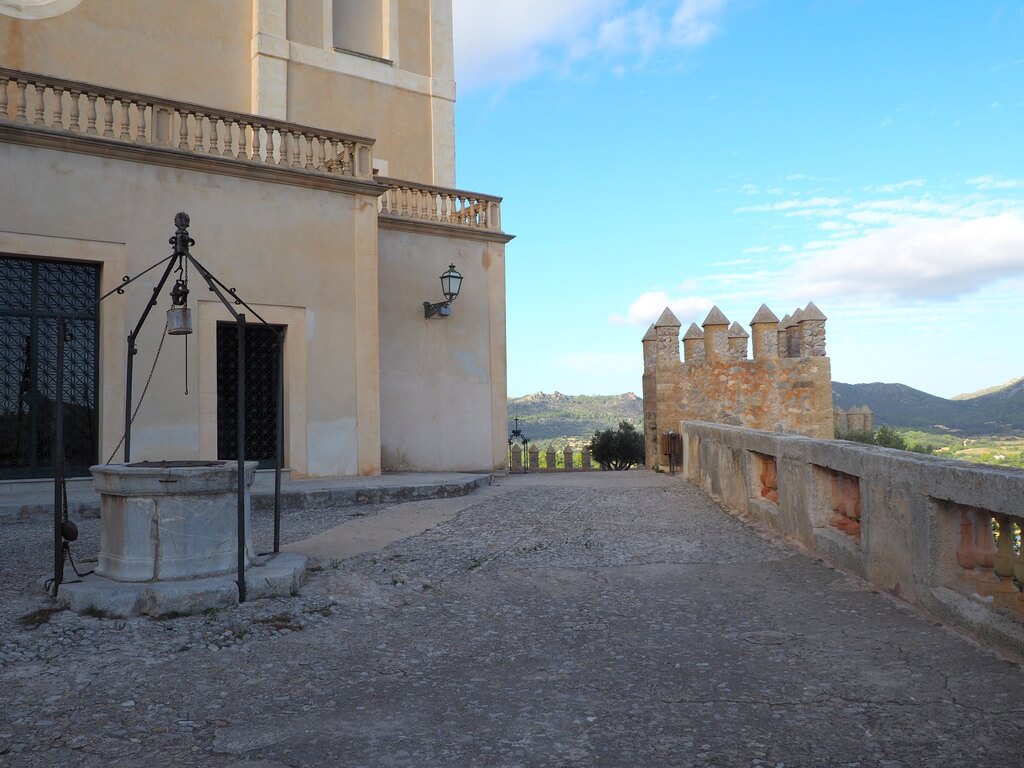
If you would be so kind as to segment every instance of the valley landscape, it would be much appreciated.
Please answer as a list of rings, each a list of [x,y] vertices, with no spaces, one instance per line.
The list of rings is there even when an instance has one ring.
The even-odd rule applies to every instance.
[[[979,463],[1024,467],[1024,377],[999,385],[945,399],[899,383],[832,384],[834,405],[845,410],[864,404],[873,411],[875,426],[888,425],[901,433],[908,443],[929,446],[934,455]],[[519,428],[533,443],[577,448],[588,442],[594,431],[616,427],[623,420],[641,427],[643,422],[643,400],[632,392],[615,395],[572,395],[537,392],[517,398],[509,398],[509,431],[513,428],[513,419],[519,417]]]

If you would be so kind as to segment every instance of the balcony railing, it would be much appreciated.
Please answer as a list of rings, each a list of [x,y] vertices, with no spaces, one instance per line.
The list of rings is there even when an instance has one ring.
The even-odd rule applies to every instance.
[[[0,122],[115,142],[177,150],[194,155],[209,156],[333,176],[369,180],[372,176],[372,139],[240,113],[15,70],[0,68]]]
[[[262,117],[0,67],[0,125],[12,125],[57,135],[72,135],[94,141],[163,149],[198,157],[209,157],[320,175],[370,181],[372,177],[372,139]],[[378,177],[377,182],[387,188],[380,197],[379,212],[382,216],[495,232],[501,232],[499,197]]]
[[[379,177],[377,182],[389,188],[379,199],[379,211],[381,215],[393,218],[454,225],[469,228],[497,232],[501,232],[500,207],[501,198],[458,190],[426,185],[389,178]]]

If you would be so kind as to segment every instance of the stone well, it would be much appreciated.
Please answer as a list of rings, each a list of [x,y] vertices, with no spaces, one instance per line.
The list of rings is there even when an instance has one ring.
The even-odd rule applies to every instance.
[[[239,598],[237,566],[237,463],[224,461],[189,461],[185,462],[142,462],[91,467],[95,487],[101,496],[100,554],[94,574],[60,584],[57,601],[76,611],[116,617],[143,615],[162,617],[189,614],[236,604]],[[250,491],[257,462],[246,462],[244,475],[245,579],[247,599],[295,595],[305,575],[306,558],[296,554],[256,555],[252,547]]]
[[[135,582],[200,578],[234,572],[237,568],[237,463],[221,461],[203,462],[144,462],[96,466],[91,468],[95,489],[101,496],[101,524],[100,551],[96,574],[117,581]],[[257,463],[245,462],[245,500],[246,566],[253,561],[249,494]]]

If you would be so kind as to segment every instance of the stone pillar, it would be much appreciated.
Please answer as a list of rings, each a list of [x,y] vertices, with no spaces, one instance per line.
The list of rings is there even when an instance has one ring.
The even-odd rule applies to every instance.
[[[703,362],[706,358],[704,348],[704,333],[695,323],[691,323],[683,338],[684,358],[686,362],[691,363]]]
[[[529,458],[529,468],[534,471],[539,470],[539,448],[535,445],[531,445],[528,450]]]
[[[644,370],[642,378],[642,387],[645,445],[648,457],[654,456],[653,444],[657,431],[657,332],[655,327],[652,323],[642,340],[643,350]],[[654,459],[648,458],[648,463]]]
[[[565,470],[571,470],[574,468],[573,466],[574,458],[573,460],[574,453],[572,447],[566,446],[563,451],[564,465]]]
[[[862,406],[862,412],[864,417],[865,427],[867,431],[873,431],[873,412],[866,406]]]
[[[762,304],[750,323],[752,330],[752,338],[753,356],[754,360],[779,357],[778,334],[779,320],[766,304]]]
[[[546,467],[548,470],[552,470],[556,469],[556,463],[557,461],[555,448],[553,446],[549,445],[546,451],[545,458],[546,456]]]
[[[747,359],[747,342],[749,335],[741,325],[737,322],[733,322],[728,331],[727,338],[729,357],[737,359]]]
[[[799,322],[800,334],[800,357],[821,357],[826,356],[826,345],[825,328],[826,316],[818,309],[814,303],[810,302],[802,312]]]
[[[708,360],[725,359],[729,357],[728,333],[729,321],[717,306],[714,306],[709,313],[702,325],[704,330],[704,343],[705,355]]]
[[[790,321],[790,315],[786,314],[779,323],[777,330],[777,342],[779,358],[790,358],[788,342],[788,325]]]
[[[589,447],[583,447],[581,455],[581,468],[585,471],[593,469],[591,454]]]
[[[510,472],[522,472],[522,448],[517,444],[512,444],[511,449]]]

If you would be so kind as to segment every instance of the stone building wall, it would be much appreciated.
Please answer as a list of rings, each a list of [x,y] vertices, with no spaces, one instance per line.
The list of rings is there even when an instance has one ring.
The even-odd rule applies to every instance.
[[[731,323],[717,307],[713,308],[700,329],[694,322],[683,336],[684,359],[680,360],[679,321],[668,308],[644,338],[645,364],[644,381],[646,462],[650,468],[666,465],[669,458],[660,453],[660,435],[678,431],[682,421],[712,422],[827,439],[834,437],[830,360],[825,354],[825,317],[812,302],[782,322],[763,304],[751,322],[750,335],[737,323]],[[754,357],[748,357],[748,341],[753,337]]]

